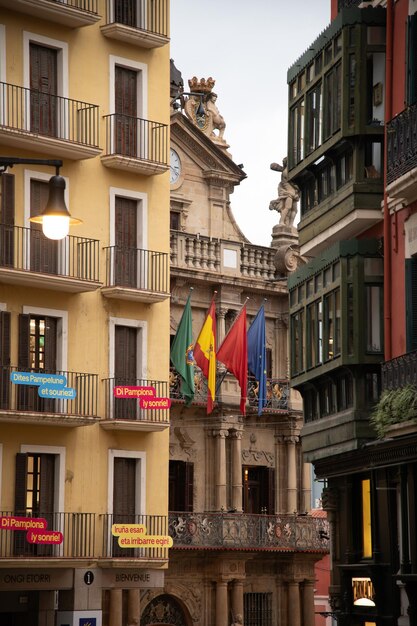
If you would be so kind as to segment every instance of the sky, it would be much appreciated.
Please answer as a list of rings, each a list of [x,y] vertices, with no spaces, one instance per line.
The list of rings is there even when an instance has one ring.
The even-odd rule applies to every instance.
[[[269,169],[272,162],[281,163],[287,152],[287,127],[288,111],[287,70],[304,52],[330,22],[330,0],[182,0],[171,0],[171,56],[182,75],[186,91],[190,90],[187,81],[194,76],[207,78],[211,76],[216,82],[214,89],[218,96],[216,104],[226,123],[224,138],[230,145],[229,150],[236,164],[243,164],[247,177],[235,190],[231,197],[232,210],[239,226],[252,244],[270,246],[272,227],[279,222],[278,212],[269,210],[269,201],[276,198],[280,174]]]

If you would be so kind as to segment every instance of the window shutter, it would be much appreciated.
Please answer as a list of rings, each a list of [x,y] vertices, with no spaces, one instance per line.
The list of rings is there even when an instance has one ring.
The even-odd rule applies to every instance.
[[[417,258],[405,259],[405,274],[406,310],[406,348],[407,352],[417,350]]]
[[[10,318],[11,320],[10,312],[2,311],[0,313],[0,408],[5,409],[9,408],[10,380],[9,376],[10,372]]]
[[[19,336],[18,359],[18,368],[24,370],[29,368],[30,364],[30,344],[29,340],[30,332],[30,315],[26,314],[19,314]]]
[[[416,104],[417,100],[417,13],[416,13],[408,18],[408,48],[407,71],[407,95],[408,105]]]
[[[115,206],[115,235],[116,233],[115,242],[116,246],[115,257],[115,274],[116,284],[134,288],[137,288],[137,204],[136,200],[119,197],[117,196]]]
[[[54,484],[55,462],[55,456],[50,454],[41,454],[40,473],[40,501],[39,503],[41,515],[54,512]]]
[[[135,514],[136,468],[137,459],[125,458],[114,458],[114,477],[113,500],[113,514],[124,517],[119,521],[126,521],[125,516],[131,516]]]
[[[14,255],[14,232],[15,194],[15,179],[14,175],[4,173],[0,177],[0,181],[1,185],[0,190],[1,195],[0,210],[0,265],[4,266],[13,267]]]
[[[27,454],[19,453],[16,454],[15,477],[15,498],[14,513],[18,515],[26,515],[26,502],[27,480]]]
[[[45,317],[45,369],[54,373],[56,370],[57,365],[56,362],[56,347],[57,325],[57,319],[52,317]]]

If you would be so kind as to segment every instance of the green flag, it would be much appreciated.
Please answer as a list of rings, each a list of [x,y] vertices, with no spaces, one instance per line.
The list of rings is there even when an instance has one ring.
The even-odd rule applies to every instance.
[[[194,380],[194,365],[192,335],[192,321],[190,300],[191,296],[189,296],[186,304],[172,344],[170,356],[172,362],[175,368],[181,377],[181,391],[185,398],[186,404],[190,404],[193,400],[195,391]]]

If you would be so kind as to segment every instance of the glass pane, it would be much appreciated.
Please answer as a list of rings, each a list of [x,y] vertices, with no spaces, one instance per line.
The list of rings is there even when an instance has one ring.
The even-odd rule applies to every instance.
[[[382,286],[374,286],[367,286],[366,291],[367,295],[366,299],[367,311],[367,352],[382,352]]]

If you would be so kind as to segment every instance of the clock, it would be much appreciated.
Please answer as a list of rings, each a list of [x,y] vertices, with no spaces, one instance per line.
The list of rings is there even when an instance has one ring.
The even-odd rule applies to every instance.
[[[175,150],[171,148],[170,151],[170,184],[175,184],[178,180],[181,174],[181,163],[180,158],[178,154]]]

